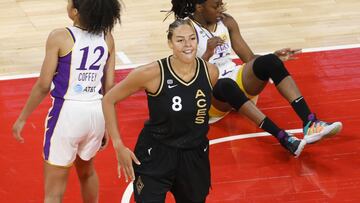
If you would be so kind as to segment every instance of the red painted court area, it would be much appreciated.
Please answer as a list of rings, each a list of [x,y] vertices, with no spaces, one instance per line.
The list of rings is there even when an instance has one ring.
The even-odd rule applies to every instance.
[[[271,135],[226,141],[211,145],[210,150],[212,177],[212,188],[207,202],[226,202],[230,203],[255,202],[360,202],[360,70],[360,48],[307,53],[301,54],[298,60],[285,63],[312,110],[324,121],[343,121],[343,131],[338,135],[315,144],[307,145],[301,156],[297,160],[288,154]],[[43,191],[42,144],[45,117],[50,104],[49,98],[31,115],[24,129],[25,144],[16,143],[11,134],[11,126],[18,115],[28,96],[35,79],[0,80],[0,117],[1,121],[0,136],[1,140],[0,157],[0,202],[22,203],[27,202],[42,202]],[[98,154],[95,162],[100,181],[100,201],[105,203],[120,202],[127,185],[123,179],[117,179],[114,150],[111,146]],[[123,138],[129,147],[133,147],[143,123],[147,118],[147,106],[145,94],[141,92],[131,97],[118,105],[119,122]],[[291,106],[280,96],[273,85],[269,85],[259,98],[258,106],[281,127],[287,129],[301,129],[301,121],[292,110]],[[261,132],[250,121],[234,113],[212,126],[208,137],[212,140],[229,136]],[[74,169],[70,176],[64,202],[69,203],[81,202],[79,185]],[[117,71],[117,81],[126,75],[129,71]],[[302,133],[295,136],[302,137]],[[173,202],[170,197],[168,202]]]

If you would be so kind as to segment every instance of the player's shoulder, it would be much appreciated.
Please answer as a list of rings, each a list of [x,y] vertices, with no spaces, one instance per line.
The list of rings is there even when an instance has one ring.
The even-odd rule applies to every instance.
[[[51,46],[52,48],[59,47],[64,47],[64,44],[67,44],[68,41],[72,39],[70,33],[65,29],[67,28],[58,28],[53,30],[49,33],[49,34],[47,38],[46,47],[50,48]]]
[[[128,80],[135,84],[135,83],[142,88],[147,89],[145,90],[152,92],[156,92],[151,90],[157,89],[157,85],[154,89],[154,85],[161,77],[161,72],[159,66],[159,65],[156,61],[154,62],[139,66],[130,72],[128,76],[127,77]]]
[[[52,30],[49,35],[49,39],[51,36],[51,38],[60,39],[64,39],[69,37],[69,32],[67,28],[57,28],[53,30]]]
[[[133,72],[140,77],[144,77],[145,78],[150,77],[150,78],[160,74],[160,72],[159,63],[156,61],[150,63],[142,65],[136,68],[131,72]]]
[[[212,86],[214,86],[217,80],[219,75],[219,71],[216,65],[213,64],[206,61],[205,61],[207,68],[210,78]]]
[[[213,64],[206,61],[205,62],[209,72],[214,73],[212,74],[218,75],[219,73],[219,71],[216,65]]]
[[[233,21],[234,20],[235,21],[234,17],[227,13],[222,13],[221,18],[223,21]]]
[[[226,27],[231,27],[237,24],[236,20],[229,14],[227,13],[223,13],[221,17],[222,22],[223,22]]]

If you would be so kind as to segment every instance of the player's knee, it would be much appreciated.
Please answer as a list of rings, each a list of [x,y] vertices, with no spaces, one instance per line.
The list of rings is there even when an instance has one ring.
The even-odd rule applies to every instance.
[[[63,198],[66,188],[66,184],[58,184],[56,183],[50,186],[46,187],[45,186],[44,202],[60,202]]]
[[[44,201],[45,203],[50,202],[61,202],[63,198],[63,194],[59,195],[61,194],[55,195],[49,195],[45,194]]]
[[[261,80],[266,81],[270,78],[274,81],[275,85],[278,85],[283,79],[289,75],[289,73],[285,67],[282,61],[274,54],[270,54],[262,56],[261,56],[257,58],[254,62],[253,67],[254,74]]]
[[[80,181],[86,181],[90,179],[97,178],[97,175],[95,170],[93,169],[89,170],[81,170],[79,171],[78,169],[77,174]]]
[[[218,80],[213,90],[213,94],[216,99],[220,101],[229,103],[234,109],[239,110],[243,104],[249,100],[244,93],[239,87],[236,82],[228,78],[223,78]]]

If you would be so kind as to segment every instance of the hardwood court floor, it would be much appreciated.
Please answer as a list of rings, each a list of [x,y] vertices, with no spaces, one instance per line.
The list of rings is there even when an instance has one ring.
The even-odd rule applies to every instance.
[[[295,79],[312,110],[317,113],[318,117],[327,121],[342,121],[344,126],[343,131],[338,135],[307,147],[299,158],[295,159],[279,146],[273,137],[265,135],[246,119],[233,113],[211,127],[209,135],[212,143],[210,150],[212,173],[212,188],[207,202],[231,203],[254,202],[303,202],[307,203],[318,202],[360,202],[360,196],[360,146],[359,126],[360,118],[360,48],[314,52],[301,54],[299,60],[287,62],[287,67]],[[42,201],[42,144],[43,124],[47,109],[50,105],[50,98],[46,99],[29,119],[24,129],[25,144],[19,144],[11,136],[11,126],[28,96],[35,79],[0,80],[0,118],[2,122],[0,130],[1,143],[0,154],[0,202],[22,203]],[[126,195],[131,195],[131,191],[124,192],[128,185],[123,179],[117,180],[114,150],[110,147],[98,154],[95,163],[100,179],[100,202],[110,203],[122,201],[128,203]],[[139,132],[148,115],[145,94],[141,91],[118,105],[120,129],[126,144],[132,148]],[[258,105],[265,113],[282,127],[300,132],[301,123],[285,100],[280,97],[273,85],[269,85],[261,95]],[[73,170],[69,180],[64,203],[81,203],[79,185]],[[117,81],[124,77],[129,70],[117,71]],[[296,133],[297,137],[302,137],[302,133]],[[173,202],[169,196],[169,202]]]
[[[354,0],[254,0],[224,0],[227,4],[227,12],[237,20],[243,36],[255,53],[273,51],[284,47],[301,48],[306,48],[330,46],[360,43],[360,0]],[[46,39],[51,30],[61,27],[69,26],[71,22],[66,15],[66,0],[0,0],[0,75],[9,75],[39,72],[44,55],[44,47]],[[125,6],[122,15],[122,26],[115,26],[114,35],[117,51],[125,54],[127,58],[122,57],[117,60],[118,66],[127,62],[136,63],[147,63],[169,54],[169,49],[166,40],[166,29],[173,18],[169,17],[164,23],[165,13],[159,10],[170,10],[170,0],[123,0]]]

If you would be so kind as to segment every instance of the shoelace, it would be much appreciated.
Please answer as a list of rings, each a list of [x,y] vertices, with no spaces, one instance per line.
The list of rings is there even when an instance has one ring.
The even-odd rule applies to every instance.
[[[318,121],[312,121],[314,122],[310,121],[305,127],[306,135],[317,133],[323,130],[324,126],[328,124],[322,121],[316,120]]]

